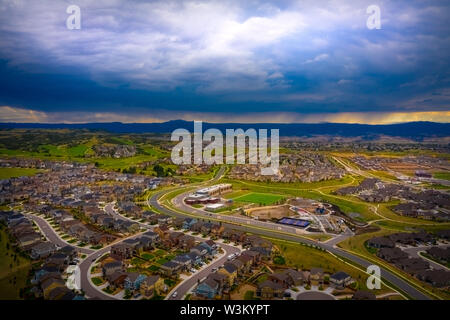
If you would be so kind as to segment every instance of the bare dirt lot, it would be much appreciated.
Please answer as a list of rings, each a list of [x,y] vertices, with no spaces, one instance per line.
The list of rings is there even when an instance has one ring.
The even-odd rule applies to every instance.
[[[265,207],[250,209],[247,211],[249,215],[253,217],[257,217],[260,220],[281,219],[281,218],[295,215],[295,213],[290,210],[289,209],[290,205],[283,205],[279,206],[275,206]]]

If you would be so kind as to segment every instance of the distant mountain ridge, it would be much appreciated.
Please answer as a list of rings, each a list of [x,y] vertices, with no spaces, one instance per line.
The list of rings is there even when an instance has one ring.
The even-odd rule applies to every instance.
[[[227,129],[234,129],[241,128],[245,130],[250,128],[261,129],[280,129],[280,136],[302,137],[304,136],[309,137],[319,135],[323,135],[349,137],[374,137],[382,135],[420,140],[424,138],[429,138],[450,137],[450,123],[420,122],[414,122],[384,125],[353,124],[331,123],[317,123],[313,124],[297,123],[280,124],[274,123],[260,123],[256,124],[236,123],[209,123],[203,122],[203,129],[216,128],[223,132]],[[175,120],[166,122],[160,123],[122,123],[118,122],[104,123],[62,124],[30,123],[0,123],[0,129],[77,129],[102,130],[114,133],[169,133],[178,128],[184,128],[193,133],[193,121]]]

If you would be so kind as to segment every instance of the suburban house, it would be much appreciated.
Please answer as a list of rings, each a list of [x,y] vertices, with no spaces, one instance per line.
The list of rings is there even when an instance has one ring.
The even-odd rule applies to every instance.
[[[330,276],[330,281],[335,288],[338,289],[343,289],[353,281],[352,277],[346,273],[342,271],[340,271]]]
[[[38,259],[47,257],[56,251],[56,247],[53,243],[49,242],[42,242],[32,247],[31,252],[30,254],[33,259]]]
[[[133,292],[139,290],[142,282],[147,278],[147,276],[143,274],[135,273],[137,272],[131,272],[133,273],[128,273],[128,274],[124,281],[124,288]]]
[[[449,271],[441,270],[423,270],[419,272],[418,271],[417,276],[420,280],[425,281],[431,284],[432,286],[440,288],[450,286],[450,273]]]
[[[184,235],[178,238],[178,247],[184,250],[189,250],[193,247],[195,246],[195,238],[189,235]]]
[[[255,266],[259,264],[261,260],[261,256],[259,252],[255,251],[254,251],[247,250],[242,252],[241,256],[247,256],[251,258],[252,262],[253,265]]]
[[[113,261],[105,263],[102,268],[102,272],[104,277],[107,277],[112,274],[119,271],[124,271],[123,265],[122,261],[116,261],[118,260],[114,261]]]
[[[170,277],[177,277],[181,271],[182,267],[183,266],[173,261],[169,261],[160,266],[160,270],[163,275]]]
[[[269,280],[267,280],[257,285],[256,296],[261,298],[263,299],[282,298],[285,290],[283,286],[279,284]]]
[[[415,275],[419,274],[421,271],[426,270],[430,268],[430,266],[428,262],[420,258],[408,258],[404,259],[396,260],[394,264],[399,268],[405,271],[410,274]]]
[[[283,273],[274,273],[269,275],[267,279],[277,284],[286,289],[290,287],[294,284],[293,281],[293,280],[287,273],[281,272]]]
[[[226,262],[222,268],[220,268],[218,272],[223,274],[226,276],[227,276],[230,288],[235,283],[237,276],[237,268],[232,264],[228,262]]]
[[[61,279],[54,278],[50,278],[41,283],[41,287],[45,299],[49,299],[49,295],[51,291],[57,287],[64,287],[65,289],[65,282]]]
[[[251,272],[253,263],[253,259],[250,256],[246,255],[241,255],[235,260],[241,261],[243,266],[242,267],[241,271],[243,274]]]
[[[109,283],[109,285],[112,289],[123,288],[124,286],[124,282],[128,275],[127,274],[127,273],[121,271],[117,271],[106,277]]]
[[[376,295],[372,292],[365,290],[359,290],[355,292],[352,298],[354,300],[376,300]]]
[[[377,237],[370,239],[367,241],[367,245],[371,247],[379,249],[382,248],[394,248],[395,246],[395,242],[389,238],[387,237]]]
[[[157,276],[149,276],[144,280],[141,282],[140,287],[140,293],[146,298],[152,298],[155,294],[159,296],[164,290],[165,286],[163,278],[160,277],[156,275]]]
[[[198,245],[191,248],[190,252],[193,252],[203,258],[204,257],[208,254],[208,251],[205,246]]]
[[[304,284],[309,282],[309,275],[307,272],[294,270],[295,269],[287,269],[283,271],[283,273],[289,276],[291,285],[295,286],[304,285]]]
[[[312,285],[314,285],[323,284],[324,278],[324,272],[322,268],[312,268],[310,271],[310,281]]]
[[[200,265],[202,262],[202,258],[197,253],[193,252],[190,252],[186,254],[190,257],[191,261],[192,259],[192,264],[195,265]]]
[[[196,221],[198,220],[191,218],[187,218],[185,219],[184,220],[182,226],[183,229],[190,230],[192,225],[193,225],[198,222]]]
[[[403,259],[407,259],[409,255],[400,249],[395,247],[393,248],[383,248],[378,251],[377,256],[389,262],[394,262]]]
[[[33,233],[27,233],[16,237],[17,239],[17,241],[20,247],[24,248],[29,247],[34,244],[35,244],[41,240],[41,236],[40,234],[36,232],[31,232]]]
[[[218,296],[219,288],[219,283],[209,278],[207,278],[204,280],[196,287],[195,292],[196,295],[211,299],[213,299],[217,294]]]
[[[172,259],[173,262],[177,263],[183,267],[180,268],[184,271],[186,271],[190,269],[193,263],[193,262],[189,255],[185,254],[181,255],[179,255]]]
[[[125,243],[118,243],[120,244],[112,245],[110,253],[110,257],[116,260],[120,260],[129,259],[133,256],[134,252],[134,251],[133,247]]]
[[[160,241],[160,237],[159,237],[158,233],[152,231],[148,231],[146,232],[141,236],[151,239],[152,243],[156,244],[157,243]]]

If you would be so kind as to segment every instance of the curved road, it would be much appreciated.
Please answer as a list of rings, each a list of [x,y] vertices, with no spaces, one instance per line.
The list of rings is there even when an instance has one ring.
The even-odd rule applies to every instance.
[[[349,260],[366,269],[368,266],[373,265],[373,263],[361,257],[338,248],[326,243],[323,243],[278,232],[276,230],[275,227],[269,225],[269,223],[265,223],[264,228],[270,227],[275,230],[261,229],[262,226],[260,221],[254,221],[250,224],[246,221],[244,222],[245,226],[239,224],[238,218],[243,219],[239,217],[231,217],[222,215],[215,215],[214,219],[219,217],[223,224],[232,228],[264,236],[317,246],[334,254]],[[401,278],[380,265],[382,279],[386,280],[404,292],[413,299],[422,300],[429,300],[430,298]],[[209,214],[199,210],[193,210],[194,208],[190,207],[188,213],[183,213],[172,210],[160,204],[158,199],[167,193],[174,191],[172,189],[167,191],[162,191],[151,196],[148,200],[149,205],[164,213],[172,216],[183,217],[195,215],[201,220],[207,221]],[[223,170],[219,170],[218,174],[212,181],[217,181],[223,173]],[[255,222],[259,222],[258,227],[254,226]],[[180,204],[178,201],[176,204]]]
[[[169,300],[178,300],[182,299],[187,292],[200,280],[201,280],[211,273],[213,268],[217,268],[221,266],[227,261],[227,257],[232,254],[239,253],[241,250],[236,247],[222,243],[216,242],[225,252],[224,256],[214,261],[209,265],[205,268],[198,272],[197,272],[182,282],[177,286],[171,290],[167,296]],[[137,221],[122,216],[117,213],[113,208],[114,205],[112,203],[105,205],[105,211],[110,214],[122,219],[126,219],[135,222]],[[144,223],[137,222],[142,228],[151,229],[152,227]],[[198,237],[193,237],[198,241],[204,241],[205,239]],[[175,298],[171,296],[176,291],[177,295]],[[221,172],[223,173],[223,169]]]
[[[60,237],[48,222],[44,219],[35,215],[31,214],[25,214],[30,218],[37,224],[39,228],[44,234],[47,239],[54,244],[60,247],[69,246],[75,248],[79,252],[85,254],[92,254],[95,250],[87,248],[79,247],[69,243]]]
[[[224,250],[225,254],[222,257],[210,264],[205,268],[198,272],[197,272],[186,280],[182,282],[176,287],[168,294],[168,300],[179,300],[183,299],[184,295],[195,285],[200,281],[211,273],[213,268],[217,268],[223,265],[227,261],[227,257],[232,254],[239,253],[241,250],[233,246],[228,245],[220,243],[216,243]],[[172,293],[176,291],[178,296],[172,298]]]

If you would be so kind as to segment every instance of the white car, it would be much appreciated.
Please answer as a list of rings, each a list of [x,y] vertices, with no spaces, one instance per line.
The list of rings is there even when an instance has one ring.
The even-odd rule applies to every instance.
[[[177,296],[177,291],[176,291],[172,294],[172,298],[176,298]]]

